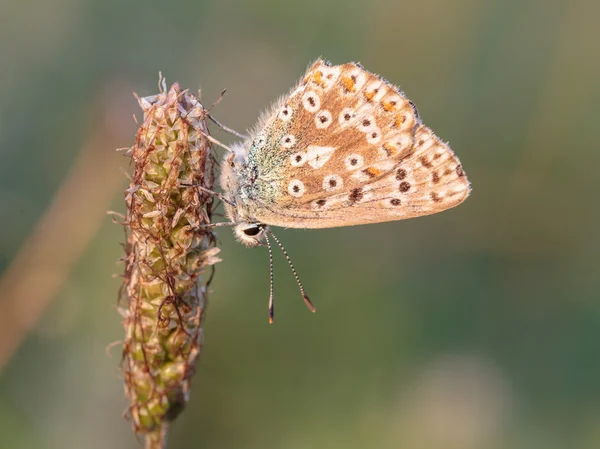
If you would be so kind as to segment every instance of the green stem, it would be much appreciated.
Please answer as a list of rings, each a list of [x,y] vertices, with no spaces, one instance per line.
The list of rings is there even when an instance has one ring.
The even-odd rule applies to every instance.
[[[168,424],[163,423],[159,429],[149,434],[145,435],[145,449],[166,449],[167,445],[168,428]]]

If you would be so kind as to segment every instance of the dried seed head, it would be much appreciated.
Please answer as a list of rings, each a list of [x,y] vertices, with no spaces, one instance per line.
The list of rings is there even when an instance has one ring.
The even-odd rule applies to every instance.
[[[206,305],[206,285],[201,284],[200,274],[209,266],[219,261],[213,232],[201,225],[210,223],[213,197],[194,186],[213,188],[215,161],[210,151],[205,110],[195,97],[175,84],[167,91],[163,80],[163,87],[158,95],[137,99],[144,112],[144,120],[137,133],[136,142],[130,150],[133,167],[132,181],[125,193],[127,212],[125,224],[127,234],[125,279],[121,294],[120,303],[125,333],[122,365],[125,382],[125,391],[130,403],[129,414],[136,432],[147,434],[149,440],[166,429],[165,422],[172,420],[180,413],[189,397],[190,380],[200,353],[202,338],[201,324]]]

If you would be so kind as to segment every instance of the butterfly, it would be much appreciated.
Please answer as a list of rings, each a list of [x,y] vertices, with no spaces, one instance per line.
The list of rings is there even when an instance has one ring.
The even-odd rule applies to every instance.
[[[268,245],[271,264],[271,288],[269,316],[273,321],[272,255],[269,234],[275,239],[287,258],[309,309],[314,310],[283,247],[271,231],[270,226],[293,228],[327,228],[393,221],[432,214],[457,206],[467,198],[470,192],[470,185],[460,162],[448,145],[439,139],[421,120],[414,104],[398,88],[379,76],[352,62],[335,66],[318,58],[289,93],[278,100],[264,113],[246,139],[231,146],[231,153],[222,161],[220,179],[226,214],[234,226],[234,234],[240,242],[250,247]]]

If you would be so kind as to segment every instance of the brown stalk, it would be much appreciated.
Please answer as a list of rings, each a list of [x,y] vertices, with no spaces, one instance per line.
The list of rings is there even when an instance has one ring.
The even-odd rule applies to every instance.
[[[122,365],[125,382],[125,391],[130,403],[127,415],[131,420],[136,433],[144,435],[147,449],[165,448],[168,424],[181,413],[189,397],[191,379],[200,354],[202,341],[202,325],[207,303],[207,283],[202,284],[201,273],[218,261],[214,235],[210,228],[213,197],[196,186],[211,190],[213,186],[215,165],[206,121],[207,112],[195,97],[174,83],[167,92],[165,82],[161,78],[161,91],[158,95],[137,99],[144,112],[144,119],[137,133],[135,145],[126,151],[131,156],[133,167],[131,183],[125,194],[127,212],[124,223],[127,234],[124,281],[120,299],[125,334]]]

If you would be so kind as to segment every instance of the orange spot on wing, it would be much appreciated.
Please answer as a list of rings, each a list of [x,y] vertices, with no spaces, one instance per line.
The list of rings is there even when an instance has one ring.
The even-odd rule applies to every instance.
[[[396,102],[392,101],[384,101],[382,104],[383,107],[385,111],[389,111],[387,112],[394,111],[396,108]]]
[[[400,128],[402,125],[406,120],[406,116],[404,113],[400,113],[396,115],[395,123],[395,127]]]
[[[381,175],[382,171],[381,170],[374,167],[369,167],[362,171],[370,177],[373,178],[378,176]]]
[[[364,94],[367,99],[367,101],[371,101],[375,95],[377,93],[374,91],[370,91],[372,92],[365,92],[365,94]]]
[[[342,82],[347,91],[354,92],[355,90],[355,82],[352,78],[348,77],[342,77]]]
[[[323,87],[325,86],[325,82],[322,77],[322,72],[320,71],[318,71],[314,73],[313,78],[313,82]]]
[[[315,82],[321,85],[324,85],[324,81],[322,78],[322,71],[321,73],[320,71],[315,73],[314,77],[313,77]]]
[[[388,156],[392,156],[396,154],[398,150],[398,148],[397,147],[393,145],[388,143],[384,143],[382,146],[382,147],[387,154]]]
[[[322,74],[323,73],[319,70],[316,71],[308,74],[305,79],[304,81],[307,82],[311,81],[315,84],[320,86],[323,87],[325,86],[325,82],[323,79]]]

